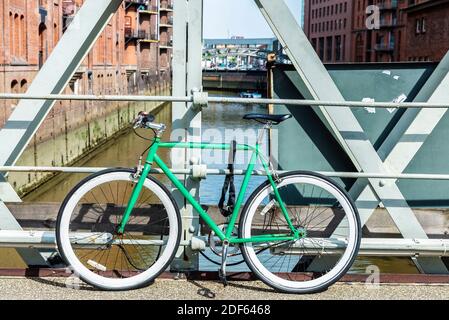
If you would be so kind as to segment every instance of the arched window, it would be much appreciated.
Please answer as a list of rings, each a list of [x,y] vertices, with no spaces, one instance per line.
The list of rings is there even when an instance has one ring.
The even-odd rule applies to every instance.
[[[18,88],[19,90],[19,84],[17,80],[13,80],[11,83],[11,93],[19,93]]]
[[[41,23],[39,26],[39,68],[41,68],[45,60],[46,46],[47,39],[46,38],[46,33],[47,29],[45,24]]]
[[[17,80],[13,80],[11,83],[11,93],[15,93],[13,94],[19,93],[19,84]],[[11,101],[12,107],[13,107],[17,105],[18,101],[19,100],[13,100]]]
[[[26,79],[23,79],[20,84],[20,89],[22,90],[19,90],[23,93],[27,93],[26,92],[28,88],[28,84]]]
[[[21,15],[20,19],[21,33],[21,56],[26,59],[27,57],[27,34],[26,25],[24,17],[24,15]]]
[[[14,37],[14,41],[13,52],[16,57],[20,55],[20,49],[19,51],[20,45],[20,25],[19,16],[20,15],[16,14],[14,16],[14,33],[13,31]]]
[[[9,32],[10,42],[9,46],[10,54],[13,55],[14,55],[13,49],[14,47],[14,21],[13,14],[11,11],[9,14]]]

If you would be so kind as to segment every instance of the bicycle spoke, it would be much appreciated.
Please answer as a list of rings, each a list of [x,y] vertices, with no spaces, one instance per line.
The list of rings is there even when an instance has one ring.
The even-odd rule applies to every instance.
[[[252,268],[266,279],[270,279],[269,284],[276,287],[278,282],[284,280],[282,290],[290,284],[292,291],[307,291],[308,282],[319,283],[328,276],[337,279],[342,273],[336,267],[345,251],[328,251],[326,240],[336,236],[349,239],[352,231],[347,225],[348,213],[343,210],[339,199],[344,199],[348,205],[352,205],[329,182],[328,186],[322,182],[318,184],[310,183],[313,179],[305,179],[293,177],[289,180],[283,176],[282,185],[278,189],[285,206],[288,218],[284,214],[277,203],[260,219],[260,214],[274,198],[273,191],[264,197],[255,197],[251,206],[256,206],[256,211],[249,209],[245,214],[253,211],[244,226],[243,234],[247,237],[260,234],[273,235],[295,234],[291,230],[289,219],[293,227],[304,233],[297,240],[281,241],[274,240],[259,252],[256,246],[250,243],[244,245],[244,250],[249,250],[249,265],[253,266],[253,259],[258,259],[257,267]],[[328,259],[320,259],[323,257],[332,257]]]

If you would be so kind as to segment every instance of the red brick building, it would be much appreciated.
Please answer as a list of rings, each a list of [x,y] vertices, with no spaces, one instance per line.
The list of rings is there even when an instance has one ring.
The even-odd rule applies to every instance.
[[[304,30],[322,61],[327,62],[341,62],[350,60],[352,20],[353,1],[349,0],[306,0],[304,4]]]
[[[123,2],[119,10],[109,22],[93,48],[72,79],[65,93],[90,94],[126,94],[146,90],[159,83],[169,81],[171,60],[172,8],[171,1],[162,0],[159,7],[159,0],[133,0]],[[81,6],[84,0],[2,0],[0,6],[0,92],[20,93],[25,91],[53,49]],[[0,127],[3,125],[18,101],[0,101]],[[84,113],[83,109],[59,101],[52,111],[51,116],[73,111]],[[75,115],[72,119],[79,119]]]
[[[444,16],[449,16],[445,6],[447,1],[433,0],[358,0],[348,1],[348,11],[336,12],[334,8],[339,8],[346,1],[338,0],[305,0],[305,19],[304,29],[313,46],[324,62],[385,62],[415,60],[439,60],[446,48],[447,38],[447,27],[448,23],[444,21]],[[432,18],[433,32],[416,33],[417,26],[416,21],[418,15],[435,15],[435,19]],[[327,43],[335,45],[335,37],[341,37],[346,39],[343,43],[345,48],[340,60],[335,59],[335,54],[331,57],[329,52],[335,52],[335,48],[328,51]],[[343,29],[330,28],[335,25],[330,21],[341,19],[348,21]],[[427,43],[433,42],[432,45],[420,45],[420,38]],[[330,7],[330,13],[327,12]]]
[[[356,0],[353,16],[354,22],[354,26],[352,38],[352,50],[351,61],[356,62],[386,62],[399,61],[403,60],[402,54],[405,41],[405,28],[406,20],[402,10],[408,6],[408,0]],[[378,14],[379,19],[373,18]]]
[[[440,61],[447,52],[449,48],[449,0],[417,0],[411,2],[407,9],[403,10],[407,17],[407,24],[406,28],[407,32],[406,41],[404,48],[403,56],[404,60],[413,61]]]

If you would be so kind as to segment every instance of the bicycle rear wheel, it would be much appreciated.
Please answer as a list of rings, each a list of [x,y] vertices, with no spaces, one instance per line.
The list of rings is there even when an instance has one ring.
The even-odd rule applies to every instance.
[[[59,251],[63,258],[85,282],[102,289],[111,290],[121,290],[134,289],[147,285],[169,266],[179,245],[181,233],[181,223],[179,211],[173,198],[163,185],[150,176],[146,180],[123,234],[117,232],[130,195],[137,181],[132,175],[134,171],[126,169],[113,169],[100,172],[88,177],[79,183],[68,195],[61,206],[58,216],[56,232]]]
[[[296,229],[301,231],[304,235],[299,240],[295,240],[260,243],[246,243],[241,245],[241,250],[250,269],[263,281],[270,286],[282,292],[295,293],[311,293],[321,291],[334,283],[344,275],[351,266],[357,254],[360,243],[361,230],[359,217],[355,206],[346,192],[327,177],[307,172],[292,172],[280,176],[276,186],[287,209],[289,218]],[[247,238],[263,235],[294,235],[275,198],[273,189],[268,181],[254,191],[248,200],[242,212],[239,229],[240,237]]]

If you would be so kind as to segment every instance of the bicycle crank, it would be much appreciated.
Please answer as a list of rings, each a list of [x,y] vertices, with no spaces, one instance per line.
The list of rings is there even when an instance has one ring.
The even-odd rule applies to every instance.
[[[224,246],[222,242],[218,237],[213,230],[211,230],[208,238],[209,246],[212,252],[218,256],[222,256]],[[229,243],[227,249],[227,254],[229,257],[236,256],[241,254],[239,245],[234,245],[230,246]],[[227,223],[218,225],[218,226],[225,234],[228,224],[225,224]],[[231,237],[237,237],[238,235],[238,231],[237,227],[234,227]]]

